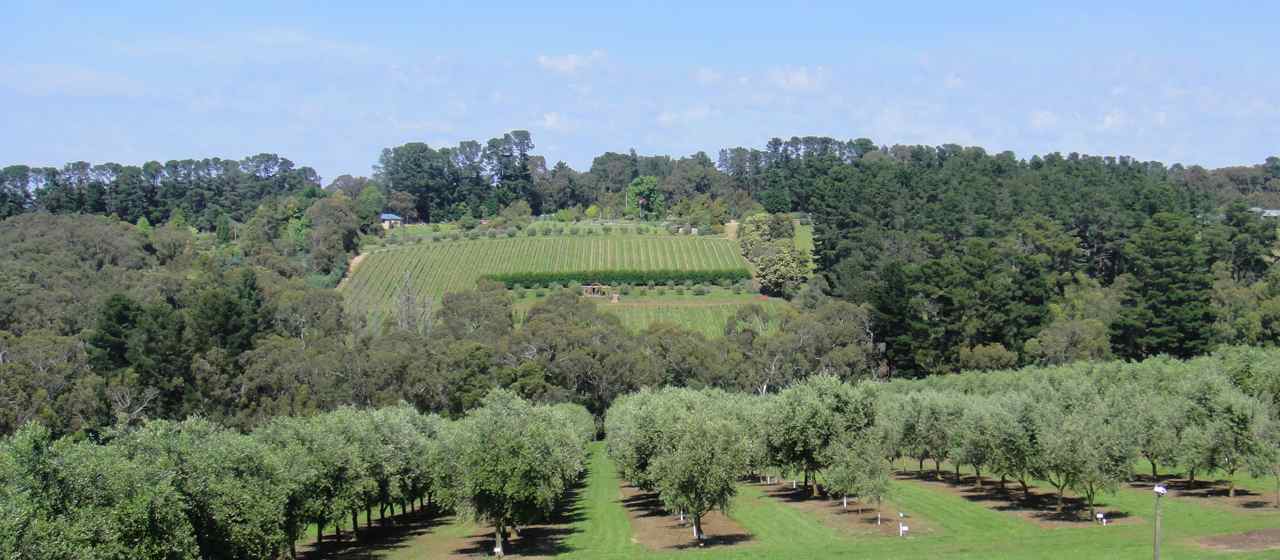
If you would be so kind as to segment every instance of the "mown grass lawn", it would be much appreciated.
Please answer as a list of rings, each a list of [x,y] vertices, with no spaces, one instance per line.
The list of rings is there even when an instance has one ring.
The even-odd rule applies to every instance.
[[[704,295],[692,295],[687,288],[682,296],[672,288],[664,287],[661,293],[656,289],[633,288],[630,294],[621,296],[618,304],[613,304],[606,298],[596,299],[598,307],[601,311],[617,315],[629,330],[637,333],[656,321],[671,322],[710,338],[722,338],[727,320],[736,314],[741,307],[752,304],[758,305],[775,318],[788,303],[782,299],[763,296],[753,293],[737,293],[725,288],[713,287]],[[522,324],[529,308],[546,297],[547,290],[541,290],[542,298],[535,295],[539,290],[521,290],[515,294],[515,318],[517,324]],[[777,324],[767,327],[764,332],[772,332]]]
[[[843,534],[822,524],[813,514],[763,494],[757,486],[744,485],[729,514],[753,535],[750,541],[732,547],[655,552],[631,541],[631,525],[619,498],[619,479],[602,443],[593,445],[589,476],[577,506],[582,513],[563,542],[564,559],[722,558],[727,559],[838,559],[997,558],[1024,559],[1072,558],[1107,559],[1150,559],[1152,535],[1150,492],[1127,488],[1102,498],[1109,509],[1126,511],[1139,518],[1130,524],[1102,527],[1088,523],[1078,527],[1045,528],[1029,520],[911,481],[895,481],[893,500],[910,515],[925,517],[936,530],[932,535],[901,538],[874,535],[858,536]],[[1249,553],[1225,553],[1200,548],[1195,542],[1199,537],[1280,526],[1280,515],[1272,511],[1231,511],[1205,506],[1192,499],[1167,498],[1163,506],[1164,558],[1280,558],[1280,550]],[[402,559],[435,557],[450,554],[452,543],[479,530],[473,524],[455,521],[435,528],[387,550],[381,558]],[[1263,491],[1265,481],[1249,480],[1247,486]]]

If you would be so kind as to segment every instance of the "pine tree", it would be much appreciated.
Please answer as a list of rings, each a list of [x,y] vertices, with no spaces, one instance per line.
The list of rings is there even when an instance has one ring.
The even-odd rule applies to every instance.
[[[1157,213],[1128,243],[1125,250],[1135,281],[1126,293],[1121,312],[1112,327],[1113,346],[1119,356],[1135,359],[1158,354],[1167,354],[1182,358],[1187,358],[1209,351],[1214,316],[1211,304],[1212,274],[1202,242],[1188,217],[1167,213]]]

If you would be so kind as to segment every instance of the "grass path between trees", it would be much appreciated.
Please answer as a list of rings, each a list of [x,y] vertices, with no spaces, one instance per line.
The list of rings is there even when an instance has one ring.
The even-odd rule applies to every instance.
[[[1139,518],[1135,523],[1103,527],[1083,522],[1080,527],[1044,528],[1032,521],[911,480],[895,480],[893,500],[910,515],[923,517],[939,531],[932,535],[901,538],[878,535],[845,535],[823,524],[814,514],[765,494],[758,485],[744,484],[729,514],[753,536],[751,540],[740,546],[660,552],[651,551],[632,541],[629,517],[620,500],[619,478],[602,442],[593,445],[587,484],[578,497],[579,512],[556,558],[579,559],[719,558],[730,559],[834,559],[985,558],[1044,559],[1054,558],[1141,559],[1151,558],[1152,525],[1151,520],[1152,498],[1149,491],[1128,488],[1102,498],[1107,508],[1126,511]],[[1280,526],[1280,512],[1268,510],[1234,512],[1205,506],[1192,499],[1167,498],[1163,504],[1164,558],[1280,558],[1280,550],[1249,553],[1208,551],[1195,543],[1200,537]],[[428,530],[398,537],[395,546],[367,549],[361,558],[446,558],[455,555],[458,543],[480,529],[473,524],[448,518]],[[886,510],[886,520],[897,514]]]

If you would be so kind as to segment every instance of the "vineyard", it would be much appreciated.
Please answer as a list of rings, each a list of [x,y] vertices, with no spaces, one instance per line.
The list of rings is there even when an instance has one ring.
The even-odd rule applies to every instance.
[[[728,271],[744,275],[747,267],[733,241],[716,237],[615,235],[595,237],[562,236],[546,237],[522,237],[430,242],[369,253],[341,288],[352,311],[378,320],[391,309],[405,287],[418,298],[435,300],[445,293],[470,289],[483,277],[506,277],[528,273],[559,275],[597,271],[673,271],[698,274]]]

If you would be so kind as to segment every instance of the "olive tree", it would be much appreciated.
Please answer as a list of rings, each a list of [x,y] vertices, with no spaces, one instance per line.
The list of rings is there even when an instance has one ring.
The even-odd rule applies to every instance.
[[[54,442],[48,429],[36,424],[27,424],[0,445],[0,558],[134,558],[146,560],[194,560],[201,555],[182,494],[174,487],[173,473],[152,462],[134,460],[120,447],[65,440]]]
[[[859,433],[850,433],[836,440],[826,452],[830,461],[830,466],[826,474],[829,491],[842,499],[842,507],[847,509],[849,496],[855,497],[865,503],[875,502],[879,511],[879,505],[889,492],[890,484],[891,465],[881,435],[873,430]]]
[[[767,439],[768,453],[775,463],[804,473],[806,486],[812,481],[811,494],[816,497],[819,492],[816,474],[828,466],[826,451],[837,438],[848,432],[866,429],[875,421],[875,410],[873,396],[869,389],[853,387],[832,376],[822,375],[813,377],[785,389],[770,403],[769,416],[772,427]]]
[[[460,510],[477,520],[491,524],[494,529],[494,554],[504,556],[507,530],[550,514],[566,489],[564,457],[569,453],[556,447],[572,443],[582,446],[575,438],[562,436],[570,428],[548,422],[550,416],[543,416],[540,422],[535,407],[507,390],[495,390],[485,397],[480,408],[473,410],[450,428],[446,453],[453,457],[449,465],[456,504]]]
[[[1266,421],[1265,409],[1257,400],[1239,393],[1224,393],[1217,404],[1217,413],[1207,426],[1208,439],[1207,456],[1211,466],[1226,473],[1229,481],[1228,496],[1234,497],[1235,493],[1234,475],[1256,460],[1258,456],[1266,454],[1260,436],[1260,429]]]
[[[652,479],[656,484],[660,499],[669,510],[682,512],[691,518],[694,538],[700,541],[704,538],[702,519],[710,510],[725,510],[736,493],[737,479],[746,472],[746,460],[743,453],[741,433],[744,428],[726,411],[723,403],[707,402],[707,409],[667,420],[673,424],[668,445],[654,460],[651,466]]]

